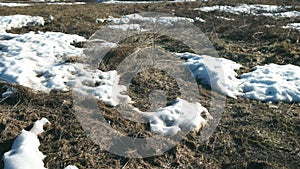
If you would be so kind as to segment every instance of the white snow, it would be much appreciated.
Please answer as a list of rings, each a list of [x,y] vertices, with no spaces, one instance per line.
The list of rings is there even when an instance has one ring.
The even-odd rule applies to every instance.
[[[212,116],[208,113],[207,109],[197,102],[195,103],[190,103],[184,100],[180,99],[175,99],[173,105],[158,109],[156,112],[149,113],[148,117],[150,124],[151,132],[158,133],[164,136],[171,136],[175,134],[179,131],[197,131],[206,125],[209,119],[212,119]]]
[[[8,30],[12,28],[20,28],[24,26],[31,26],[40,25],[40,26],[44,25],[45,21],[44,21],[43,17],[36,16],[22,15],[12,15],[10,16],[0,16],[0,34],[2,34],[6,32],[6,30]]]
[[[216,16],[216,18],[221,19],[228,21],[234,21],[236,19],[232,18],[229,18],[221,16]]]
[[[4,165],[4,169],[46,169],[44,166],[43,160],[46,156],[41,152],[40,152],[38,148],[41,145],[37,136],[43,132],[43,125],[47,123],[51,123],[45,118],[40,119],[42,120],[37,120],[30,131],[27,131],[23,129],[22,132],[15,140],[10,151],[6,152],[3,156]]]
[[[126,91],[126,87],[117,85],[118,83],[119,77],[115,71],[105,72],[98,70],[90,70],[88,65],[81,63],[67,63],[66,61],[70,58],[74,57],[84,60],[83,49],[74,47],[71,43],[75,42],[86,41],[86,38],[76,35],[70,35],[58,32],[39,32],[37,33],[31,32],[20,35],[16,34],[9,34],[4,31],[13,27],[20,27],[29,23],[43,23],[37,21],[43,21],[41,17],[21,16],[17,16],[9,16],[2,20],[3,25],[3,33],[0,34],[0,56],[0,79],[6,81],[26,86],[34,89],[37,91],[41,91],[48,92],[52,90],[57,90],[68,91],[72,88],[79,92],[92,95],[108,104],[113,106],[118,105],[120,101],[130,102],[130,97],[121,95],[120,93]]]
[[[247,4],[240,4],[242,5],[234,6],[226,6],[228,5],[220,6],[219,5],[207,7],[196,8],[193,10],[199,10],[204,12],[221,11],[236,14],[256,14],[259,12],[276,12],[284,10],[286,8],[275,5],[267,5],[255,4],[251,5]]]
[[[63,169],[78,169],[76,166],[72,165],[68,165],[68,166]]]
[[[298,17],[300,16],[300,12],[298,11],[288,11],[286,12],[270,13],[261,13],[260,15],[268,16],[276,18],[287,18]]]
[[[173,0],[175,1],[170,1],[173,2],[194,2],[198,0]],[[201,0],[199,1],[205,2],[208,0]]]
[[[276,25],[272,25],[266,24],[268,25],[263,25],[268,28],[272,28],[276,27]]]
[[[111,16],[107,17],[109,18],[101,19],[96,19],[99,20],[101,22],[110,22],[114,24],[127,24],[131,21],[132,22],[147,22],[154,23],[156,19],[152,17],[145,17],[140,15],[136,13],[132,14],[125,15],[119,18],[115,18]]]
[[[118,92],[126,91],[126,88],[117,85],[119,77],[115,71],[105,72],[98,70],[89,70],[88,65],[77,63],[67,63],[66,61],[70,57],[78,57],[84,59],[82,48],[77,48],[71,45],[72,42],[85,41],[85,38],[76,35],[72,35],[56,32],[37,33],[32,32],[22,35],[16,35],[12,39],[0,41],[0,46],[2,49],[0,53],[3,57],[0,58],[0,64],[2,65],[0,68],[0,79],[10,82],[20,84],[34,89],[40,91],[48,92],[52,90],[57,90],[68,91],[73,87],[77,85],[81,86],[73,89],[79,92],[91,94],[108,104],[115,106],[121,101],[130,101],[128,96],[123,96],[117,93]],[[96,83],[100,85],[95,86]]]
[[[44,131],[43,126],[47,123],[51,124],[50,123],[47,118],[40,118],[42,119],[36,121],[30,131],[27,131],[23,129],[20,135],[15,139],[11,148],[8,152],[4,153],[3,157],[4,165],[4,169],[45,169],[43,160],[46,156],[41,152],[39,150],[40,142],[38,138],[38,135],[42,133]],[[64,168],[65,169],[78,169],[75,165],[70,165]]]
[[[200,80],[202,83],[210,85],[213,89],[223,94],[234,98],[237,96],[258,100],[276,102],[280,101],[287,102],[300,102],[300,67],[292,65],[279,65],[273,64],[261,66],[257,66],[255,70],[251,72],[242,74],[240,79],[236,78],[237,74],[235,70],[239,69],[241,65],[229,60],[222,58],[215,58],[210,56],[185,53],[177,53],[178,57],[186,59],[185,64],[189,66],[195,78]]]
[[[103,19],[99,19],[99,18],[95,21],[98,23],[106,22],[110,22],[112,25],[107,25],[108,28],[114,29],[118,29],[126,31],[129,30],[134,30],[147,31],[147,29],[143,29],[143,27],[139,24],[142,23],[147,23],[152,24],[156,23],[164,25],[173,25],[173,23],[185,21],[188,22],[194,22],[194,19],[184,17],[168,16],[156,17],[158,18],[152,17],[145,17],[135,13],[136,14],[133,14],[125,15],[119,18],[115,18],[111,16],[107,18]],[[201,22],[205,21],[200,18],[198,18]]]
[[[270,16],[276,18],[300,17],[300,12],[298,11],[285,11],[290,8],[291,8],[291,6],[287,6],[267,5],[255,4],[251,5],[245,4],[240,4],[242,5],[234,6],[227,6],[229,5],[219,6],[219,5],[207,7],[196,8],[193,10],[199,10],[205,12],[220,11],[235,14],[241,15],[242,14],[261,15],[266,16]]]
[[[200,55],[189,53],[176,53],[177,56],[186,60],[185,65],[189,66],[190,70],[192,71],[192,75],[203,83],[208,85],[212,87],[212,89],[230,97],[237,98],[235,97],[241,95],[241,91],[240,84],[239,80],[236,78],[237,74],[235,71],[241,67],[241,65],[237,63],[227,59],[221,58],[217,58],[205,55]]]
[[[125,1],[109,0],[96,0],[96,2],[100,2],[110,4],[141,4],[156,3],[161,3],[165,2],[163,0],[153,1]],[[191,2],[196,1],[198,0],[171,0],[173,1],[168,1],[168,3],[186,2]],[[208,2],[208,0],[199,0],[202,2]]]
[[[83,2],[64,2],[57,0],[29,0],[32,2],[36,2],[45,3],[49,5],[83,5],[87,3]],[[11,7],[21,7],[32,6],[36,4],[30,3],[32,4],[26,3],[20,3],[4,2],[0,2],[0,6]]]
[[[84,5],[87,3],[83,2],[51,2],[46,4],[50,5]]]
[[[157,19],[157,23],[161,24],[165,24],[172,25],[172,23],[183,21],[192,22],[194,22],[194,20],[190,18],[182,17],[177,17],[171,16],[173,17],[160,17]]]
[[[109,105],[116,106],[122,103],[130,104],[131,100],[129,96],[120,94],[126,92],[126,87],[118,84],[120,78],[116,71],[103,72],[99,70],[91,70],[88,65],[81,61],[87,59],[83,53],[83,49],[70,44],[74,42],[86,41],[86,39],[77,35],[72,35],[56,32],[30,32],[22,35],[5,33],[7,30],[13,27],[18,27],[34,25],[43,25],[45,21],[40,17],[36,17],[20,15],[1,17],[0,48],[0,79],[19,84],[32,88],[38,91],[48,92],[52,90],[57,90],[68,91],[71,89],[78,93],[95,97]],[[227,96],[235,98],[238,96],[267,101],[285,101],[287,102],[300,101],[299,67],[290,65],[281,66],[273,64],[259,67],[254,71],[241,75],[241,79],[238,79],[235,70],[239,69],[241,65],[229,60],[222,58],[216,58],[205,55],[199,55],[188,53],[176,53],[177,56],[187,61],[183,64],[190,68],[194,77],[204,84],[210,85],[212,89],[217,91]],[[204,107],[199,103],[190,103],[184,100],[177,98],[173,105],[161,108],[147,116],[150,121],[151,131],[164,135],[172,135],[181,130],[185,131],[198,130],[206,124],[208,120],[212,118]],[[143,30],[142,23],[155,23],[168,25],[181,21],[194,22],[192,18],[174,17],[145,17],[138,14],[131,14],[116,18],[111,17],[103,19],[99,19],[98,22],[111,22],[106,28],[115,29],[119,29],[124,31],[131,30]],[[253,10],[276,11],[280,9],[273,6],[263,7],[255,6]],[[100,44],[104,47],[116,47],[117,44],[110,42],[104,41]],[[73,57],[79,59],[78,63],[73,63],[65,62]],[[200,115],[204,115],[208,118],[206,120]],[[102,41],[100,38],[93,41]],[[5,95],[10,93],[9,90]]]
[[[55,32],[45,32],[47,33],[40,32],[38,33],[31,32],[21,35],[14,35],[11,39],[5,40],[0,40],[0,48],[2,49],[0,52],[1,57],[0,60],[1,67],[0,68],[1,76],[0,78],[5,80],[11,82],[19,84],[39,90],[46,91],[49,87],[50,91],[52,89],[50,84],[43,84],[44,79],[40,78],[40,76],[47,75],[49,78],[49,72],[45,71],[53,67],[58,66],[67,58],[73,56],[78,56],[82,55],[82,49],[76,48],[70,44],[74,41],[84,41],[85,39],[77,35],[69,35],[61,33]],[[62,86],[61,89],[66,90]]]
[[[90,71],[92,70],[84,69],[86,70],[81,70],[79,71],[77,76],[75,76],[76,80],[76,86],[72,89],[78,93],[85,95],[90,95],[95,97],[109,105],[114,106],[116,106],[122,103],[128,103],[132,102],[130,97],[126,95],[124,95],[120,94],[127,91],[126,87],[121,85],[118,85],[119,81],[119,76],[115,70],[107,72],[103,72],[99,70],[95,70],[95,72]],[[99,84],[98,86],[94,86],[95,84]],[[72,79],[70,79],[73,80],[69,82],[74,82],[74,80]]]
[[[188,65],[192,72],[194,77],[203,83],[210,85],[214,89],[223,94],[234,98],[237,96],[258,100],[276,102],[280,101],[287,102],[300,102],[300,67],[293,65],[281,65],[273,64],[261,66],[257,66],[255,70],[251,72],[242,74],[240,79],[236,78],[237,74],[235,70],[239,69],[241,65],[229,60],[222,58],[215,58],[210,56],[185,53],[177,53],[178,56],[187,60],[184,64]]]
[[[260,66],[256,66],[256,70],[252,72],[246,73],[241,75],[241,79],[243,83],[243,93],[244,91],[243,97],[259,100],[266,101],[276,102],[280,101],[289,102],[300,102],[300,67],[288,64],[288,65],[269,64],[269,65]]]
[[[31,4],[23,3],[2,3],[4,2],[0,3],[0,8],[1,6],[8,7],[22,7],[33,6]]]
[[[296,30],[300,31],[300,23],[290,23],[285,26],[282,27],[285,29],[298,29]]]
[[[96,0],[96,2],[100,2],[108,4],[141,4],[156,3],[161,3],[164,1],[125,1],[109,0]]]
[[[197,17],[193,20],[198,21],[204,23],[206,22],[203,18],[199,17]]]
[[[183,17],[169,16],[162,16],[157,18],[151,17],[145,17],[140,15],[136,13],[132,14],[130,14],[122,16],[121,18],[117,18],[111,17],[105,19],[105,21],[114,23],[115,24],[120,24],[124,23],[125,24],[131,22],[141,22],[154,23],[156,22],[162,24],[168,24],[176,22],[183,21],[194,22],[194,20],[190,18]]]
[[[122,24],[118,25],[107,25],[108,28],[112,29],[116,29],[125,31],[130,30],[134,30],[141,31],[142,29],[140,25],[141,24]]]

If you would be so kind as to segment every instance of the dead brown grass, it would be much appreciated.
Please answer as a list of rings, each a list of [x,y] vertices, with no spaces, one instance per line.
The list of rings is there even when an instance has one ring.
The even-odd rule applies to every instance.
[[[48,168],[62,168],[69,164],[76,164],[80,169],[87,168],[208,168],[297,168],[300,164],[299,158],[300,118],[300,105],[283,103],[271,104],[245,99],[227,99],[226,105],[223,116],[214,134],[204,143],[199,142],[200,137],[199,133],[189,133],[179,145],[159,156],[137,159],[118,156],[110,153],[102,149],[89,138],[76,118],[73,107],[73,99],[70,92],[65,93],[54,91],[48,94],[42,93],[36,93],[25,87],[0,82],[0,92],[5,91],[5,85],[14,87],[18,92],[14,97],[3,100],[0,104],[0,157],[9,149],[14,139],[23,128],[29,128],[33,122],[41,117],[47,117],[52,123],[40,137],[42,152],[47,155],[45,162]],[[298,18],[277,20],[263,17],[243,16],[221,13],[201,13],[192,9],[199,7],[204,3],[195,2],[193,3],[172,3],[129,5],[88,4],[84,6],[77,5],[71,6],[46,5],[42,4],[31,7],[6,8],[0,6],[0,15],[25,14],[42,16],[46,19],[50,15],[54,16],[54,21],[48,23],[43,27],[32,27],[10,30],[14,33],[24,33],[30,31],[57,31],[82,35],[87,38],[104,25],[95,23],[97,18],[104,18],[108,16],[118,16],[135,12],[158,11],[192,18],[199,16],[207,20],[205,24],[195,23],[210,39],[221,57],[229,58],[245,66],[244,73],[256,65],[271,63],[294,64],[299,66],[299,32],[292,30],[286,30],[279,28],[290,22],[299,22]],[[148,97],[152,89],[161,89],[167,93],[170,98],[179,95],[176,84],[166,73],[156,70],[142,71],[135,76],[131,84],[129,92],[136,102],[136,106],[146,110],[150,108]],[[117,110],[99,103],[99,107],[103,112],[103,116],[110,121],[114,129],[133,137],[152,137],[147,124],[137,124],[121,117]],[[117,48],[110,51],[101,65],[102,70],[109,70],[115,68],[118,63],[137,48],[149,45],[150,40],[144,36],[130,38]],[[259,1],[231,0],[229,1],[212,1],[207,5],[220,4],[236,4],[244,2],[284,5],[299,5],[298,1],[270,0]],[[199,85],[200,99],[201,103],[210,109],[210,91],[204,86]],[[173,46],[174,42],[167,37],[163,37],[156,42],[167,49]],[[222,15],[237,20],[233,22],[216,19],[213,15]],[[265,28],[263,24],[272,24],[277,26],[273,28]],[[77,61],[77,58],[68,58],[70,62]],[[4,168],[1,160],[0,169]]]

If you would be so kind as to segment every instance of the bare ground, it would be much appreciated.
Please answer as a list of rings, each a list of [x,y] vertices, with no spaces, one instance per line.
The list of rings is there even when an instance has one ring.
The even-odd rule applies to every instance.
[[[45,162],[47,168],[62,168],[69,164],[74,164],[81,168],[247,168],[251,169],[262,168],[299,168],[300,164],[300,104],[277,103],[273,104],[241,98],[236,99],[226,98],[226,106],[222,118],[213,135],[204,143],[199,143],[200,133],[189,133],[179,145],[159,156],[135,159],[118,156],[102,149],[89,138],[83,130],[74,113],[72,96],[70,92],[36,93],[25,87],[0,82],[0,93],[8,86],[12,86],[18,91],[16,96],[0,101],[0,156],[9,149],[14,139],[23,128],[29,129],[33,122],[41,117],[47,117],[53,124],[46,127],[40,138],[42,152],[47,155]],[[39,4],[33,7],[18,7],[14,8],[0,7],[0,15],[25,14],[43,16],[46,20],[50,14],[55,18],[53,22],[46,23],[44,27],[32,27],[10,30],[14,33],[24,33],[30,31],[57,31],[82,35],[88,38],[104,24],[96,24],[96,19],[110,16],[118,16],[135,12],[158,11],[192,18],[199,16],[206,20],[206,23],[195,23],[209,38],[214,45],[220,57],[224,57],[235,61],[245,66],[239,73],[248,71],[255,66],[270,63],[286,64],[290,63],[300,66],[299,45],[300,33],[296,30],[283,29],[280,27],[292,22],[300,22],[299,18],[281,19],[275,19],[259,16],[240,16],[221,12],[201,13],[192,9],[202,6],[202,2],[193,3],[171,3],[132,5],[113,5],[95,4],[64,6]],[[141,73],[134,78],[129,89],[129,94],[136,102],[136,106],[144,110],[150,107],[148,97],[152,89],[162,89],[171,99],[180,94],[176,92],[178,87],[171,78],[162,72],[155,70],[151,70]],[[113,128],[128,136],[139,137],[151,137],[148,124],[137,124],[125,119],[113,108],[100,103],[99,107],[103,112],[103,116],[110,121]],[[110,51],[106,58],[110,58],[100,64],[101,69],[108,70],[114,67],[120,59],[124,58],[129,53],[138,45],[131,47],[126,47]],[[200,102],[210,110],[210,90],[205,86],[199,84]],[[293,5],[295,9],[299,10],[299,2],[293,1],[286,2],[279,0],[250,1],[244,0],[243,2],[285,5]],[[234,21],[227,21],[216,19],[215,15],[236,19]],[[168,49],[171,45],[158,41],[157,43]],[[224,4],[225,1],[214,1],[209,4]],[[226,1],[227,4],[237,4],[237,0]],[[178,50],[185,50],[185,46],[178,46]],[[275,27],[267,27],[263,25],[275,25]],[[1,160],[0,168],[4,168]]]

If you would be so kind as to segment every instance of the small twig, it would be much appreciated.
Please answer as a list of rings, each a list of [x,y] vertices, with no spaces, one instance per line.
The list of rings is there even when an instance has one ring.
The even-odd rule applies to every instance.
[[[10,97],[8,96],[0,100],[0,104],[1,103],[7,99],[8,98]]]
[[[129,162],[130,160],[129,158],[122,168],[122,169],[126,169],[125,168]]]
[[[21,98],[20,97],[18,101],[12,108],[12,109],[16,108],[19,104],[21,102]]]
[[[287,114],[290,112],[295,103],[294,101],[291,106],[289,108],[287,112]]]

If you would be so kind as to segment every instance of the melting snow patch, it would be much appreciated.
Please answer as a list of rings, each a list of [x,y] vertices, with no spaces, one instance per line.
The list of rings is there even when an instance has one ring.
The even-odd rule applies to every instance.
[[[298,29],[296,30],[300,31],[300,23],[290,23],[285,26],[283,26],[283,28],[288,29]]]
[[[193,20],[198,21],[203,23],[207,22],[205,20],[200,17],[197,17]]]
[[[1,79],[7,81],[19,84],[39,90],[47,91],[47,87],[41,84],[41,76],[50,68],[63,62],[66,57],[73,56],[78,56],[82,55],[82,49],[78,49],[70,44],[74,41],[84,41],[85,39],[77,35],[69,35],[61,33],[48,32],[44,33],[37,33],[32,32],[21,35],[17,35],[13,38],[9,40],[0,40],[0,46],[2,50],[0,53],[2,57],[0,59],[0,65],[2,65],[0,68]]]
[[[127,91],[126,86],[118,85],[119,81],[119,76],[115,70],[107,72],[103,72],[99,70],[96,70],[92,71],[85,68],[85,70],[82,64],[81,69],[79,64],[77,64],[77,67],[78,71],[72,76],[67,80],[73,88],[74,91],[82,95],[87,96],[89,95],[101,100],[105,103],[112,106],[116,106],[120,104],[121,103],[128,103],[132,102],[130,97],[126,95],[124,95],[120,94]],[[57,82],[62,81],[60,76],[59,75]],[[55,71],[54,74],[56,76]]]
[[[153,23],[155,22],[155,18],[151,17],[145,17],[135,13],[136,14],[133,14],[125,15],[120,18],[115,18],[110,16],[110,17],[103,19],[102,18],[102,22],[112,22],[114,24],[126,24],[130,22],[130,21],[135,22],[148,22]]]
[[[158,133],[165,136],[170,136],[175,134],[179,131],[193,131],[193,130],[197,131],[203,127],[207,124],[207,120],[212,119],[212,116],[208,113],[207,109],[197,102],[195,103],[190,103],[184,100],[180,99],[176,99],[173,104],[173,105],[158,109],[156,112],[149,113],[148,118],[150,122],[150,127],[152,132]]]
[[[270,25],[266,24],[268,25],[263,25],[268,28],[273,28],[277,26],[275,25]]]
[[[282,6],[271,5],[267,5],[253,4],[255,5],[241,4],[243,5],[235,6],[216,6],[206,7],[196,8],[193,10],[199,10],[205,12],[219,11],[231,13],[240,15],[241,14],[247,14],[258,15],[269,16],[277,18],[286,17],[296,17],[300,16],[300,12],[298,11],[285,11],[289,8],[291,8],[290,6],[280,7]]]
[[[273,5],[267,5],[253,4],[255,5],[241,4],[243,5],[235,6],[226,6],[228,5],[222,6],[216,6],[206,7],[196,8],[193,10],[199,10],[204,12],[221,11],[236,14],[255,14],[258,12],[276,12],[284,10],[285,8],[279,6]]]
[[[298,11],[287,11],[287,12],[271,13],[263,13],[259,15],[261,15],[268,16],[276,18],[287,18],[298,17],[300,16],[300,12]]]
[[[237,73],[234,71],[238,69],[242,66],[230,60],[222,58],[215,58],[210,56],[185,53],[177,53],[177,56],[186,60],[185,65],[188,65],[194,77],[202,82],[202,83],[210,85],[212,89],[230,97],[241,96],[247,98],[264,101],[279,102],[277,101],[290,102],[300,102],[300,67],[292,65],[279,65],[273,64],[262,66],[257,66],[255,71],[242,74],[240,79],[236,79]]]
[[[46,4],[50,5],[84,5],[87,3],[83,2],[53,2],[49,3]]]
[[[0,79],[14,83],[20,84],[34,89],[40,91],[48,92],[52,90],[57,90],[68,91],[75,86],[74,90],[87,94],[91,94],[109,105],[116,106],[122,101],[130,102],[130,97],[118,94],[126,90],[126,88],[118,85],[119,77],[115,71],[105,72],[98,70],[90,70],[87,65],[76,63],[67,63],[66,60],[71,57],[78,57],[84,58],[83,53],[83,49],[72,46],[71,43],[81,41],[85,41],[85,38],[77,35],[70,35],[62,33],[49,32],[43,33],[42,32],[38,33],[31,32],[23,35],[16,35],[12,39],[0,41],[0,47],[2,48],[0,62],[0,75],[1,73]]]
[[[162,24],[172,25],[172,23],[183,21],[192,22],[194,22],[194,20],[190,18],[182,17],[159,17],[157,21],[157,23]]]
[[[96,23],[101,23],[108,22],[112,24],[113,25],[107,25],[108,28],[113,29],[119,29],[125,31],[129,30],[148,31],[148,30],[143,28],[142,23],[145,24],[145,23],[154,24],[156,23],[164,25],[172,25],[177,22],[194,22],[194,19],[183,17],[177,17],[169,16],[154,18],[156,17],[145,17],[138,14],[131,14],[123,16],[120,18],[109,17],[104,19],[99,19],[99,17],[96,21]],[[201,22],[205,22],[204,20],[200,20],[202,19],[200,18],[197,19]]]
[[[300,102],[300,67],[288,64],[289,65],[282,65],[271,64],[263,66],[257,66],[255,71],[247,73],[241,75],[241,79],[243,82],[243,90],[244,94],[243,97],[259,100],[266,101],[276,102],[280,101],[289,102]]]
[[[31,4],[21,3],[0,3],[0,8],[1,6],[10,7],[22,7],[33,6]]]
[[[27,131],[23,129],[21,134],[14,140],[11,150],[7,152],[3,155],[4,167],[4,169],[45,169],[43,160],[46,156],[41,152],[39,150],[40,142],[38,138],[38,135],[42,133],[44,131],[43,127],[46,123],[50,123],[46,118],[42,118],[42,119],[36,121],[30,131]],[[65,169],[78,169],[75,165],[70,165],[64,168]]]
[[[96,0],[96,2],[100,2],[110,4],[145,4],[152,3],[150,4],[155,3],[161,3],[164,1],[124,1],[108,0]]]
[[[130,30],[135,30],[140,31],[142,30],[139,24],[121,24],[119,25],[107,25],[108,28],[112,29],[116,29],[125,31]]]
[[[76,166],[72,165],[68,165],[68,166],[63,169],[78,169]]]
[[[43,17],[36,16],[20,15],[14,15],[10,16],[0,16],[0,33],[5,33],[5,31],[10,29],[13,28],[20,28],[24,26],[29,26],[42,25],[40,26],[44,25],[45,21],[44,21]]]
[[[22,132],[15,140],[10,151],[6,152],[3,156],[4,165],[4,169],[45,169],[44,165],[43,160],[46,156],[41,152],[40,152],[38,148],[41,145],[37,136],[43,132],[43,125],[47,123],[51,123],[45,118],[40,119],[42,120],[37,120],[30,131],[27,131],[23,129]]]
[[[241,95],[240,81],[236,78],[237,74],[235,71],[241,67],[241,65],[229,60],[222,58],[217,58],[205,55],[199,55],[188,53],[177,53],[177,56],[186,60],[185,65],[188,65],[194,77],[199,80],[203,83],[211,86],[213,90],[215,90],[221,93],[230,97],[236,98],[236,96]]]
[[[232,18],[229,18],[221,16],[216,16],[216,18],[221,19],[228,21],[234,21],[236,19]]]

